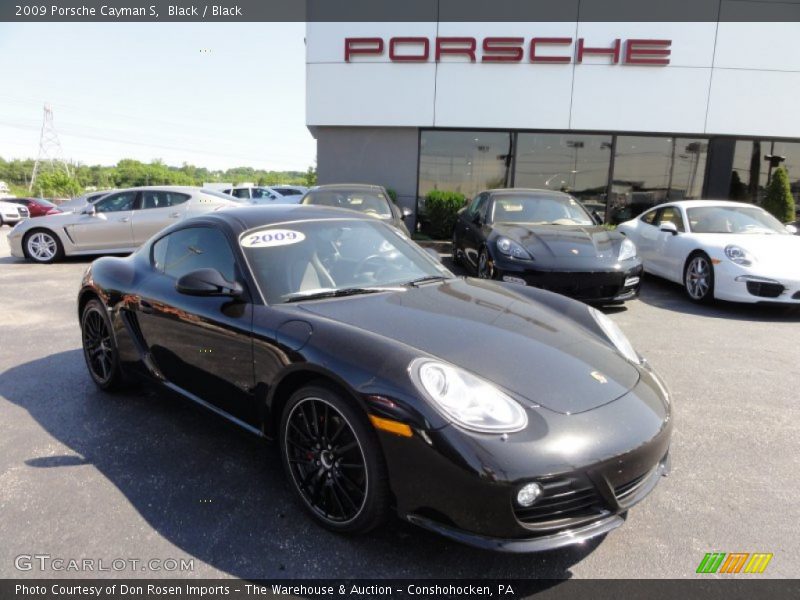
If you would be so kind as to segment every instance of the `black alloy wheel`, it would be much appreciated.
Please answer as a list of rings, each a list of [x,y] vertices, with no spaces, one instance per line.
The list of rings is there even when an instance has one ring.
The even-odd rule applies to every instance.
[[[384,520],[388,512],[388,487],[385,464],[375,435],[364,414],[356,410],[337,393],[323,386],[308,386],[295,393],[284,408],[280,433],[280,445],[284,466],[296,492],[312,515],[327,528],[344,533],[362,533],[375,527]]]
[[[104,307],[99,300],[94,299],[88,302],[84,309],[81,321],[83,352],[89,372],[96,385],[104,390],[109,391],[118,387],[122,381],[118,352],[111,330],[111,324]]]
[[[486,279],[494,279],[494,268],[487,249],[483,247],[480,252],[478,261],[477,274],[479,278]]]

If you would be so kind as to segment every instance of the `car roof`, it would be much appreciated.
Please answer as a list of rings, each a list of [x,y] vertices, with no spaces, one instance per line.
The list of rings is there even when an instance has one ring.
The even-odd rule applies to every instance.
[[[340,219],[361,220],[373,222],[378,221],[374,217],[351,210],[315,205],[285,204],[275,205],[242,205],[229,207],[198,217],[198,219],[209,218],[226,222],[230,227],[239,233],[257,227],[292,221],[308,221],[330,219]],[[192,218],[183,223],[192,222]]]
[[[726,200],[711,200],[700,199],[696,200],[684,200],[662,203],[658,206],[671,205],[681,206],[685,208],[719,206],[757,206],[746,202],[741,202]]]
[[[315,186],[308,191],[328,190],[345,189],[383,190],[383,186],[373,184],[353,183],[351,184],[341,183],[335,184],[326,184]]]
[[[568,193],[556,190],[533,188],[492,188],[494,189],[485,190],[485,192],[493,195],[497,193],[519,194],[521,195],[533,193],[540,194],[545,194],[561,196],[569,196]]]

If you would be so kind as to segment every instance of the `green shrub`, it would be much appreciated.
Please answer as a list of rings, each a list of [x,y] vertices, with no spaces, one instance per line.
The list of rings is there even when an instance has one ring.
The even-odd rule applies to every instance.
[[[397,191],[392,188],[385,188],[388,195],[393,203],[396,204],[397,202]]]
[[[445,191],[441,190],[432,190],[426,195],[425,206],[425,212],[429,225],[431,235],[437,239],[450,239],[457,219],[457,212],[464,206],[466,199],[464,195],[458,192]]]
[[[795,203],[791,192],[788,173],[785,167],[779,167],[773,172],[762,207],[783,223],[787,223],[795,220]]]

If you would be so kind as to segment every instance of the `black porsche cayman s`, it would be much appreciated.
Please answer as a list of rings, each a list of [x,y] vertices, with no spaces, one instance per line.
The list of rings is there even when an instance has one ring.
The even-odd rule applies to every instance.
[[[637,297],[643,268],[634,244],[619,233],[607,230],[571,195],[558,191],[512,188],[485,191],[475,197],[470,204],[460,211],[453,233],[453,252],[456,260],[465,263],[475,271],[479,277],[544,288],[592,303],[620,303]]]
[[[456,277],[398,230],[372,217],[324,207],[289,205],[233,208],[190,219],[163,230],[128,258],[100,257],[86,272],[77,298],[84,353],[90,376],[101,389],[111,390],[133,377],[145,377],[227,418],[254,433],[277,441],[290,485],[311,516],[330,529],[349,533],[364,532],[380,524],[393,511],[411,522],[472,545],[506,551],[533,551],[559,547],[605,533],[623,523],[625,512],[653,489],[667,465],[671,431],[670,400],[663,383],[608,317],[581,303],[543,290],[487,280]]]

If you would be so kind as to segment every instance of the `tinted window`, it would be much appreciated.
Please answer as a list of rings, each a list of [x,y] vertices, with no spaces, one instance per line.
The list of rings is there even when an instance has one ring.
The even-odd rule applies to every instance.
[[[365,190],[321,189],[308,193],[301,202],[304,204],[323,205],[353,210],[386,218],[391,217],[389,202],[385,195],[381,192]]]
[[[643,215],[641,218],[642,221],[650,225],[654,225],[654,221],[658,211],[654,210],[651,210]]]
[[[153,262],[155,267],[167,275],[176,279],[197,269],[208,268],[216,269],[229,281],[235,280],[235,259],[227,239],[221,231],[207,227],[193,227],[174,232],[158,241],[153,248]]]
[[[250,198],[249,188],[238,188],[240,189],[235,189],[232,191],[232,195],[238,198]]]
[[[574,198],[566,194],[560,195],[545,194],[537,195],[509,194],[497,194],[493,203],[492,218],[493,222],[544,224],[559,225],[593,225],[594,221],[579,202]]]
[[[187,201],[191,197],[186,194],[167,191],[145,191],[143,194],[142,209],[163,208],[179,205]]]
[[[273,188],[277,191],[283,195],[289,196],[292,195],[301,195],[302,191],[291,188]]]
[[[658,211],[659,215],[656,224],[659,226],[666,223],[672,223],[676,225],[678,231],[682,232],[685,231],[684,224],[680,211],[677,207],[670,206],[662,208]]]
[[[134,201],[138,192],[132,191],[110,195],[95,203],[96,211],[101,213],[110,212],[128,211],[133,209]]]

